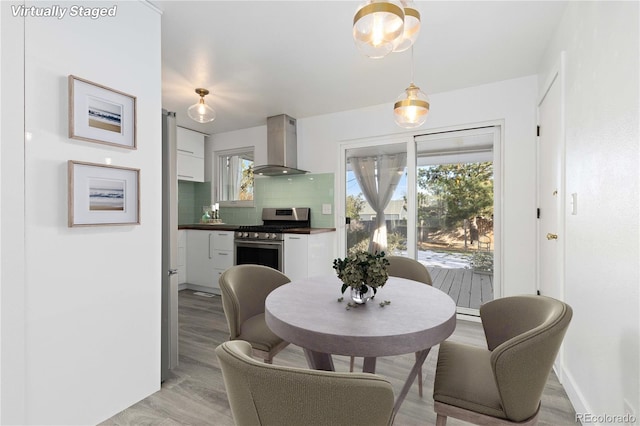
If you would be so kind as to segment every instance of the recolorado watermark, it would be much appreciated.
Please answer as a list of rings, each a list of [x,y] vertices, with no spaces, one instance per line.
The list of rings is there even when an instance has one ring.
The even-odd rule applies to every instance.
[[[117,13],[117,4],[110,7],[90,7],[78,5],[74,5],[67,7],[62,7],[58,5],[40,7],[36,6],[12,5],[11,8],[13,17],[37,17],[62,19],[66,17],[81,17],[95,19],[106,17],[115,17]]]
[[[590,413],[576,413],[575,420],[580,422],[583,424],[597,423],[598,424],[635,424],[637,420],[636,416],[628,413],[623,415],[615,415],[603,414],[597,415]]]

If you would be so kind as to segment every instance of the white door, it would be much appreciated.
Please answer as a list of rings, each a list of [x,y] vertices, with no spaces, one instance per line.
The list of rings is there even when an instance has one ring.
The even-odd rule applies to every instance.
[[[563,211],[563,202],[566,198],[563,185],[563,158],[564,136],[562,106],[562,83],[560,69],[550,76],[547,91],[538,106],[539,126],[538,155],[538,204],[539,208],[538,235],[538,289],[540,294],[563,300],[563,258],[564,254]]]
[[[177,209],[177,184],[176,139],[175,113],[162,110],[163,149],[162,202],[162,271],[161,358],[161,382],[168,378],[168,371],[178,365],[178,251],[177,232],[178,218]]]

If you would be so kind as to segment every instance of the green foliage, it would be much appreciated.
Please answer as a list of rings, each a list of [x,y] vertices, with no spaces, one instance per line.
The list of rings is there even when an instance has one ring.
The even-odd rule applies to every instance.
[[[388,278],[387,267],[390,263],[385,257],[385,252],[372,254],[366,251],[360,251],[349,255],[343,259],[338,258],[333,260],[333,267],[336,271],[338,276],[343,282],[342,289],[342,294],[348,287],[359,288],[365,285],[370,286],[375,294],[378,287],[382,287],[386,282]]]
[[[352,219],[352,220],[356,220],[360,219],[360,213],[364,208],[366,202],[363,197],[361,193],[356,196],[352,195],[348,195],[346,198],[346,216]]]
[[[493,259],[493,253],[488,251],[476,251],[473,255],[470,264],[475,272],[492,274],[494,266]]]
[[[242,177],[240,183],[240,189],[239,200],[253,200],[253,187],[254,183],[253,162],[250,163],[246,161],[242,161]]]
[[[393,253],[397,250],[401,251],[406,249],[406,236],[398,232],[394,232],[387,235],[387,248],[388,252]]]
[[[446,226],[452,228],[460,225],[462,221],[476,216],[491,215],[493,210],[493,171],[492,162],[484,162],[480,163],[448,164],[420,168],[418,172],[418,186],[425,191],[419,200],[418,219],[427,220],[436,215],[446,217]]]

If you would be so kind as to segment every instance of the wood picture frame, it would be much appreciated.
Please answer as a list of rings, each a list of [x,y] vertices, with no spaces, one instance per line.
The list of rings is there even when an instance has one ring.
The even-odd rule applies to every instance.
[[[136,134],[136,97],[69,74],[68,79],[69,101],[69,138],[110,145],[133,150],[137,149]]]
[[[135,225],[140,224],[140,169],[91,163],[69,160],[68,165],[68,227],[110,225]]]

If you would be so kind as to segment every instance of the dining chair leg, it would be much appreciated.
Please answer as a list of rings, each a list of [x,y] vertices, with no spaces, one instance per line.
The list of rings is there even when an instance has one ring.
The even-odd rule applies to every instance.
[[[423,385],[422,370],[422,366],[418,372],[417,379],[418,379],[419,395],[421,398],[423,395]],[[416,352],[415,355],[416,360],[418,360],[419,354],[420,353]]]
[[[355,358],[356,357],[352,356],[350,358],[350,370],[348,371],[353,372],[354,370],[354,364]]]
[[[440,414],[437,414],[436,425],[437,426],[446,426],[447,420],[447,416],[444,416]]]

